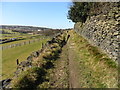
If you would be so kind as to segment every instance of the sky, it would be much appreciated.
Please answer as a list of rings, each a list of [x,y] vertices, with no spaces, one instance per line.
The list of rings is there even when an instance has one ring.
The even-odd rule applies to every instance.
[[[46,27],[51,28],[58,29],[73,28],[74,24],[71,20],[67,19],[67,16],[69,8],[71,4],[70,2],[2,2],[2,25],[20,25],[33,26]]]

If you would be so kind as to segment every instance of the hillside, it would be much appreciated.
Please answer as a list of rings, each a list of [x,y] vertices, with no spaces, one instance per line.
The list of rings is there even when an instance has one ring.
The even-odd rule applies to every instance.
[[[11,25],[1,25],[0,28],[3,29],[16,30],[24,30],[22,31],[29,30],[27,31],[31,30],[29,31],[35,31],[40,29],[41,30],[47,30],[52,28],[39,27],[29,26],[23,26]]]
[[[28,26],[24,26],[10,25],[1,25],[0,28],[0,32],[4,34],[10,34],[10,32],[15,33],[20,32],[18,33],[23,33],[27,34],[25,33],[30,34],[39,34],[49,36],[53,36],[60,32],[64,31],[66,29],[56,29],[41,27]]]
[[[73,2],[73,4],[70,8],[69,12],[69,19],[71,19],[74,23],[75,21],[74,29],[66,30],[61,30],[56,33],[53,34],[53,30],[50,29],[50,33],[48,30],[41,32],[42,35],[43,32],[45,36],[50,36],[50,38],[46,38],[44,42],[44,44],[42,40],[42,44],[38,44],[35,46],[30,46],[34,48],[40,46],[40,48],[36,48],[35,51],[29,55],[28,54],[26,59],[19,62],[17,60],[17,65],[13,77],[9,77],[1,81],[2,85],[3,88],[7,88],[28,89],[28,88],[33,90],[38,89],[57,89],[55,88],[60,89],[67,88],[65,89],[82,88],[89,88],[94,89],[98,88],[103,90],[107,88],[118,89],[120,88],[119,75],[120,70],[119,69],[119,46],[120,32],[119,34],[120,29],[119,24],[120,26],[119,20],[120,22],[120,12],[119,14],[120,6],[119,8],[120,3],[102,2],[91,3],[89,2]],[[40,33],[37,32],[37,34],[40,34]]]

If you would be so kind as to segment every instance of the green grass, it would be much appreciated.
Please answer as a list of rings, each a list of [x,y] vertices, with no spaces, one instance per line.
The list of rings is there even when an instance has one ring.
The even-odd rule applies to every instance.
[[[23,36],[21,37],[25,39],[21,40],[20,40],[7,43],[1,44],[0,46],[8,46],[8,45],[20,43],[32,40],[40,38],[41,38],[42,40],[43,36],[38,35],[40,36],[35,35],[32,35],[28,36],[23,37],[25,36]],[[34,36],[36,37],[33,38],[29,38],[33,36]],[[20,37],[20,36],[19,35],[19,37]],[[15,38],[15,37],[14,36],[14,38]]]
[[[0,37],[1,39],[5,39],[16,38],[21,37],[25,38],[27,35],[28,34],[23,34],[17,33],[19,34],[2,34],[1,33],[2,37]]]
[[[75,48],[76,52],[75,57],[76,55],[76,62],[79,62],[79,72],[80,70],[79,74],[80,78],[79,79],[81,83],[82,88],[118,88],[118,67],[116,62],[111,59],[103,52],[96,47],[93,46],[89,44],[87,40],[86,40],[82,37],[73,31],[70,32],[72,38],[69,40],[72,42],[74,42],[76,47]]]
[[[3,31],[7,33],[14,34],[18,34],[20,32],[13,32],[12,30],[4,29],[0,29],[0,31]]]
[[[33,36],[38,36],[36,35],[32,35],[25,33],[13,32],[12,31],[12,30],[3,29],[4,31],[10,33],[8,34],[0,34],[0,39],[5,39],[16,38],[20,37],[25,38],[29,38]],[[0,31],[2,31],[1,28]]]
[[[22,33],[16,32],[12,32],[12,30],[2,29],[0,29],[0,31],[3,31],[10,34],[1,34],[0,33],[0,37],[1,35],[3,36],[1,37],[0,38],[1,39],[7,39],[20,36],[21,34]],[[24,35],[22,35],[22,36],[23,36]]]
[[[75,42],[78,46],[79,48],[80,46],[79,51],[81,49],[82,51],[82,47],[84,49],[83,53],[87,56],[87,54],[89,58],[91,55],[94,56],[95,61],[102,61],[108,65],[109,67],[113,68],[117,68],[117,62],[116,62],[108,57],[108,55],[103,52],[98,48],[89,44],[87,40],[84,39],[80,36],[76,34],[73,36],[75,36],[74,40]]]
[[[2,71],[3,69],[2,73],[3,79],[7,78],[12,76],[14,71],[15,71],[16,67],[16,59],[19,59],[21,61],[27,60],[26,59],[30,54],[32,52],[40,49],[41,47],[42,42],[46,43],[45,42],[49,39],[45,39],[38,42],[36,42],[29,44],[13,48],[10,48],[2,51],[2,67],[3,65],[2,69],[3,67]]]

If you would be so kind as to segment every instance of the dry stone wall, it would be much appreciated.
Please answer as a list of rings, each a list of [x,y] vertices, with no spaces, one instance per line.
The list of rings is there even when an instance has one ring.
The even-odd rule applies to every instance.
[[[79,22],[75,24],[74,29],[75,31],[88,40],[91,44],[96,46],[109,55],[113,60],[118,61],[119,59],[119,54],[120,50],[119,52],[120,44],[120,22],[119,24],[120,20],[120,8],[118,6],[114,6],[114,7],[107,11],[107,13],[102,13],[98,15],[94,16],[92,16],[88,18],[87,19],[85,23],[81,23]]]

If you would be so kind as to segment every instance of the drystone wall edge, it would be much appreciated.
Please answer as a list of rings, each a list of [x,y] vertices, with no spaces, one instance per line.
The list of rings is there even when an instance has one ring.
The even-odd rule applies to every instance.
[[[120,37],[120,26],[119,28],[120,22],[119,24],[120,20],[120,13],[118,12],[120,8],[116,7],[115,7],[108,12],[109,13],[104,14],[100,14],[96,16],[92,16],[88,18],[87,19],[85,23],[81,23],[79,22],[74,25],[74,30],[79,34],[89,41],[92,45],[96,46],[106,53],[109,57],[116,61],[120,61],[119,59]]]

